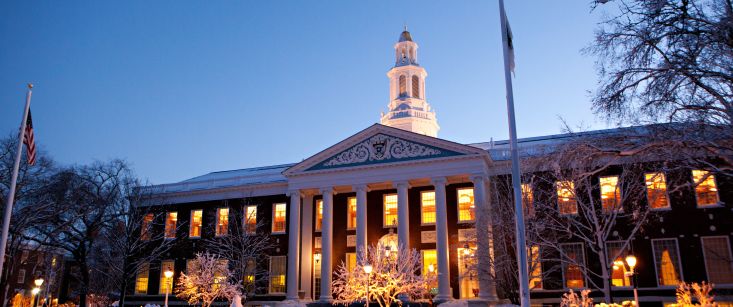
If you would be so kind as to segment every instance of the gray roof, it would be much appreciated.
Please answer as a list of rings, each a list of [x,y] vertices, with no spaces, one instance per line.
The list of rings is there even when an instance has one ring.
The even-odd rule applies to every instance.
[[[400,34],[399,42],[410,41],[412,42],[414,40],[412,40],[410,32],[409,32],[406,30]]]

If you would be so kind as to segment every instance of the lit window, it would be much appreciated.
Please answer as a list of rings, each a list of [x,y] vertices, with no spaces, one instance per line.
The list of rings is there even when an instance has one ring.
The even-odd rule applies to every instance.
[[[696,184],[695,190],[697,199],[697,205],[702,206],[717,205],[719,202],[716,183],[714,175],[707,171],[699,170],[693,170],[692,173],[694,184]]]
[[[563,263],[563,269],[564,283],[566,288],[581,288],[585,287],[584,276],[581,268],[584,266],[585,259],[583,247],[582,243],[573,243],[569,244],[561,244],[560,246],[566,260]]]
[[[611,278],[611,282],[612,286],[621,287],[626,286],[630,286],[630,278],[626,276],[627,268],[627,264],[625,263],[625,259],[627,252],[625,249],[623,249],[625,242],[621,241],[613,241],[611,242],[607,242],[607,255],[609,263],[611,263],[612,267]]]
[[[25,283],[25,273],[26,273],[25,269],[19,269],[18,272],[17,283],[21,284]]]
[[[149,264],[146,263],[141,265],[137,272],[135,286],[135,294],[147,294],[148,289],[149,269]]]
[[[243,279],[246,289],[249,285],[254,286],[256,270],[256,261],[254,258],[250,258],[246,260],[245,270],[244,271],[245,275]]]
[[[701,238],[704,254],[708,280],[709,283],[724,284],[729,284],[733,283],[733,257],[730,248],[728,236],[717,236],[715,237],[703,237]]]
[[[424,275],[432,274],[433,277],[437,275],[437,250],[421,250],[422,262],[422,270],[421,274]],[[437,280],[436,278],[430,286],[430,288],[437,288]]]
[[[470,222],[475,220],[474,195],[474,188],[465,188],[457,190],[458,200],[458,222]]]
[[[534,217],[534,197],[532,188],[530,184],[524,183],[521,184],[522,196],[522,202],[526,217]]]
[[[528,259],[530,260],[529,264],[528,272],[530,273],[529,280],[529,285],[530,289],[542,289],[542,271],[540,253],[540,248],[536,245],[532,245],[528,250]]]
[[[284,203],[273,204],[273,213],[272,232],[277,233],[284,233],[286,229],[286,204]]]
[[[658,285],[661,286],[677,286],[682,279],[680,269],[680,262],[677,243],[676,239],[653,239],[652,241],[655,260]]]
[[[227,276],[226,272],[228,271],[228,260],[224,259],[220,259],[216,261],[216,266],[214,270],[214,284],[213,286],[214,290],[218,289],[221,282],[225,280],[226,280]]]
[[[228,234],[229,216],[229,209],[227,208],[219,208],[217,211],[217,220],[216,231],[215,235],[218,236],[223,236]]]
[[[652,209],[656,209],[669,208],[669,203],[667,197],[667,189],[665,177],[664,173],[660,172],[654,173],[645,173],[645,181],[647,196],[647,200],[649,204]]]
[[[313,265],[314,271],[315,272],[316,272],[314,279],[314,293],[315,297],[320,297],[321,281],[320,275],[321,269],[321,254],[319,253],[315,253],[313,259],[314,267]]]
[[[189,237],[200,237],[201,235],[202,219],[202,210],[193,210],[191,213],[191,220],[190,224]]]
[[[574,184],[572,181],[557,181],[556,184],[558,203],[560,214],[577,214],[577,205],[575,197]]]
[[[270,256],[270,272],[269,274],[270,278],[269,293],[285,293],[286,277],[286,256]]]
[[[346,259],[345,263],[347,268],[350,272],[353,272],[355,267],[356,267],[356,253],[346,253]]]
[[[476,267],[475,246],[474,244],[466,245],[457,249],[459,274],[458,278],[459,280],[459,294],[461,299],[476,298],[478,297],[479,287],[478,276]]]
[[[357,219],[357,209],[356,198],[354,197],[349,197],[347,200],[348,205],[347,218],[347,228],[350,229],[355,229],[357,225],[356,221]]]
[[[165,229],[165,238],[169,239],[174,238],[175,238],[176,234],[177,222],[177,212],[168,212],[166,216]]]
[[[323,219],[323,201],[321,200],[317,200],[316,203],[317,209],[316,213],[315,230],[317,231],[321,231]]]
[[[621,199],[620,190],[618,184],[619,176],[609,176],[607,177],[601,177],[599,178],[601,194],[601,201],[604,212],[610,212],[614,210],[621,210]]]
[[[388,194],[384,196],[384,212],[383,219],[384,227],[392,227],[397,226],[398,222],[398,198],[397,194]]]
[[[141,240],[146,241],[151,239],[152,235],[151,235],[154,216],[152,213],[149,213],[144,216],[142,223],[141,232]]]
[[[436,220],[435,191],[426,191],[421,193],[421,206],[422,210],[421,217],[421,223],[424,225],[428,225],[435,224]]]
[[[173,277],[166,278],[164,274],[167,271],[174,271],[174,264],[173,260],[166,260],[161,262],[160,281],[160,285],[159,292],[160,294],[171,293],[173,284]]]
[[[413,76],[412,77],[412,97],[419,98],[420,98],[419,79],[419,77],[415,75]]]
[[[245,209],[245,232],[248,234],[252,234],[256,233],[257,225],[257,207],[255,206],[246,206]]]

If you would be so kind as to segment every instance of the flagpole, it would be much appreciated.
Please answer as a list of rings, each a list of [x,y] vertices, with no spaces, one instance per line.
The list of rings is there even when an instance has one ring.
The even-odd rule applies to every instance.
[[[529,298],[529,290],[527,252],[525,234],[525,226],[523,212],[521,188],[521,182],[517,141],[513,94],[512,78],[510,68],[510,53],[508,39],[507,21],[505,13],[504,4],[504,0],[499,0],[501,29],[505,72],[506,95],[509,127],[510,141],[512,178],[516,217],[515,221],[516,243],[516,251],[517,257],[521,307],[530,307]]]
[[[7,198],[7,201],[3,218],[2,232],[0,240],[0,276],[2,276],[4,266],[7,242],[12,211],[15,195],[16,186],[23,146],[23,141],[31,99],[33,85],[29,83],[26,98],[26,102],[24,110],[23,117],[20,128],[18,140],[18,145],[11,178],[10,186]]]

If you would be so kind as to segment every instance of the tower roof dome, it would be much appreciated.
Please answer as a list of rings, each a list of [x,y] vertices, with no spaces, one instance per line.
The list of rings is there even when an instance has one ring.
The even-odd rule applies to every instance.
[[[404,30],[400,35],[399,42],[403,42],[408,41],[412,42],[414,40],[412,40],[410,32],[409,32],[406,30]]]

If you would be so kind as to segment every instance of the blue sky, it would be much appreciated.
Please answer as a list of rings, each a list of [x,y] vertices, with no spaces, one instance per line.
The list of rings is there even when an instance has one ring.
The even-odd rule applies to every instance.
[[[0,134],[15,133],[21,117],[26,81],[35,83],[32,107],[37,143],[61,164],[80,164],[113,158],[128,159],[140,176],[154,183],[174,182],[213,171],[297,162],[377,122],[389,102],[387,72],[393,64],[393,46],[405,22],[419,46],[419,61],[427,70],[426,97],[437,112],[441,138],[466,143],[508,138],[497,1],[383,1],[3,1],[0,5]],[[588,91],[596,89],[594,59],[579,52],[591,42],[601,11],[591,12],[589,0],[555,1],[507,1],[507,10],[515,37],[517,69],[514,86],[519,137],[528,137],[562,132],[561,116],[571,125],[594,129],[607,127],[605,120],[591,113]]]

